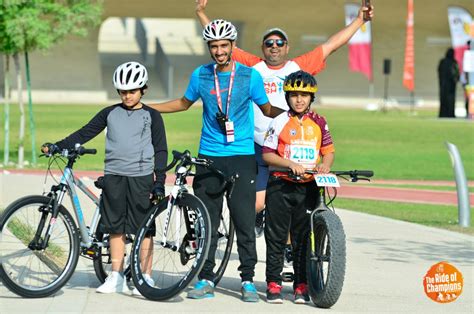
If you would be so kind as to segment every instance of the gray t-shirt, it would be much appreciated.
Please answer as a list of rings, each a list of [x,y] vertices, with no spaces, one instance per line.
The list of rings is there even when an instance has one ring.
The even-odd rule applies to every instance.
[[[72,148],[76,143],[83,144],[90,140],[100,133],[107,127],[105,149],[105,166],[104,173],[109,174],[134,177],[148,175],[159,169],[165,168],[167,161],[167,147],[165,130],[161,114],[157,111],[145,105],[136,110],[129,110],[120,103],[103,109],[84,126],[64,139],[55,144],[60,148]],[[164,185],[165,174],[156,173],[158,182]]]

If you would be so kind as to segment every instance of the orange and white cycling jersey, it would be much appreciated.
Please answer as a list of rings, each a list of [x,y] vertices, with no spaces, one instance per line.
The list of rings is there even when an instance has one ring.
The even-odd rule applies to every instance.
[[[273,120],[266,134],[262,151],[264,153],[275,153],[281,157],[285,158],[302,165],[307,169],[314,169],[322,156],[329,153],[335,152],[333,141],[327,124],[325,118],[313,112],[306,113],[301,119],[288,111],[281,114]],[[312,176],[306,176],[305,181],[312,179]]]

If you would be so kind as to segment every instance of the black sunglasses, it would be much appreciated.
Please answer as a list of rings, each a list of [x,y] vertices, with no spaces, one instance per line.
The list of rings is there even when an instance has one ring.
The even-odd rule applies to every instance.
[[[286,41],[282,39],[267,39],[269,40],[265,40],[264,43],[267,48],[273,47],[273,46],[275,42],[278,47],[283,47],[286,43]]]

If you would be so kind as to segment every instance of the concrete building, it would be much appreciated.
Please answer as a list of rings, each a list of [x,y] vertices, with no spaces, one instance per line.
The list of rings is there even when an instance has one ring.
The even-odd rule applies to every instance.
[[[197,66],[210,60],[205,45],[200,39],[201,26],[195,21],[194,1],[134,0],[105,0],[103,22],[100,29],[91,30],[87,38],[71,37],[47,53],[32,53],[31,58],[33,96],[35,103],[46,102],[75,103],[108,103],[117,98],[111,84],[111,77],[114,67],[119,63],[133,59],[144,63],[150,68],[150,93],[147,99],[162,99],[181,96],[187,84],[190,73]],[[305,0],[287,1],[278,0],[238,1],[211,0],[206,13],[212,18],[224,18],[236,23],[239,29],[238,46],[260,56],[261,35],[268,27],[281,27],[288,32],[291,47],[290,57],[309,51],[316,45],[321,43],[344,26],[344,5],[347,1],[335,0],[329,2]],[[451,44],[447,15],[447,5],[460,5],[474,15],[474,2],[470,0],[415,0],[415,45],[416,97],[420,103],[438,105],[437,64]],[[385,80],[383,73],[383,59],[388,58],[392,59],[392,72],[389,77],[389,96],[402,104],[407,102],[409,93],[402,85],[407,8],[406,0],[375,0],[376,17],[372,24],[374,84],[374,101],[379,101],[383,96]],[[369,84],[364,75],[348,71],[348,49],[344,46],[329,57],[326,70],[317,76],[322,103],[368,103]],[[462,101],[462,91],[458,87],[457,98]]]

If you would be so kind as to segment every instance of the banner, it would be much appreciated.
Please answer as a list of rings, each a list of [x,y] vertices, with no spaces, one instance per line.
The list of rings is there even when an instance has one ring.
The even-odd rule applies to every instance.
[[[464,52],[467,48],[467,41],[474,39],[474,23],[472,18],[469,12],[463,8],[455,6],[448,6],[448,17],[451,36],[452,46],[454,50],[455,54],[455,59],[459,65],[460,73],[464,72],[463,71],[463,58]]]
[[[371,30],[371,22],[369,21],[364,24],[352,37],[348,42],[349,54],[349,70],[356,72],[361,72],[372,82],[373,78],[372,63]],[[349,4],[345,4],[345,24],[348,25],[357,17],[360,5],[351,3]]]
[[[414,0],[408,0],[408,4],[406,28],[406,37],[405,54],[403,76],[403,86],[409,90],[409,91],[413,92],[415,88],[415,66],[414,35]]]

